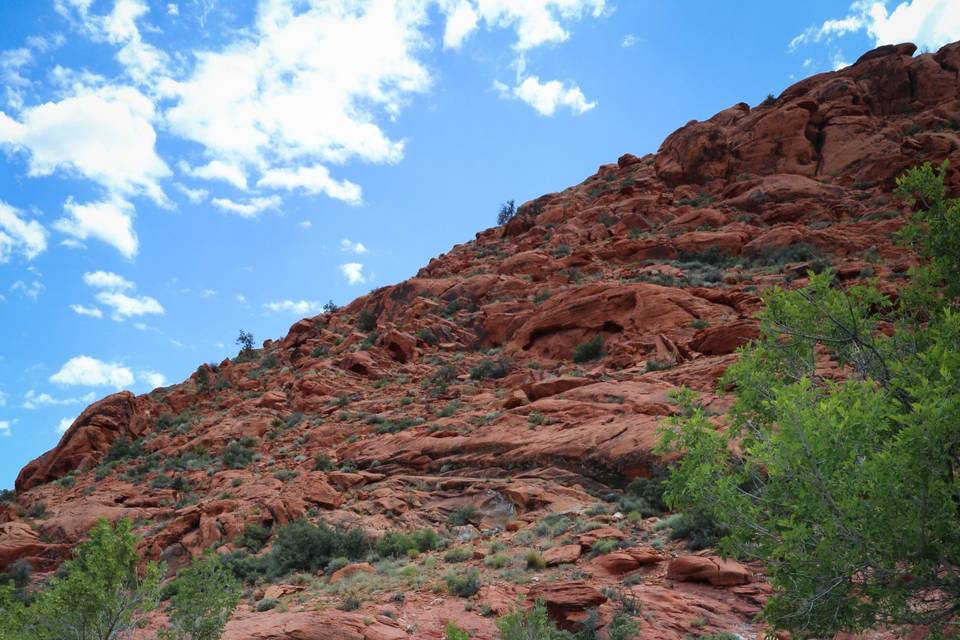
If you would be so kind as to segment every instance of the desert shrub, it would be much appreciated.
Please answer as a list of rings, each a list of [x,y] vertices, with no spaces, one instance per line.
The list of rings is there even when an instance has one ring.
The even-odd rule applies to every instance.
[[[346,595],[337,608],[343,611],[353,611],[357,610],[362,606],[362,602],[358,596],[353,594]]]
[[[336,468],[332,460],[328,455],[322,454],[316,454],[314,458],[314,470],[319,471],[330,471]]]
[[[529,611],[518,610],[497,620],[496,625],[500,633],[502,640],[575,640],[575,636],[568,632],[557,629],[553,622],[548,616],[546,606],[542,601],[538,601]]]
[[[477,365],[471,369],[470,376],[472,380],[497,379],[505,377],[509,372],[512,366],[511,362],[508,358],[501,356],[500,358],[494,359],[484,359]]]
[[[246,548],[255,553],[259,552],[268,542],[272,534],[271,529],[258,524],[247,524],[237,542],[241,546]]]
[[[445,630],[445,640],[470,640],[468,632],[460,628],[452,621],[448,621]]]
[[[451,562],[455,563],[468,561],[473,558],[473,552],[472,548],[464,546],[459,547],[455,547],[448,550],[444,556],[444,560],[447,562]]]
[[[410,534],[394,531],[389,531],[380,538],[374,545],[374,550],[380,557],[401,557],[409,555],[410,551],[423,552],[441,548],[444,542],[436,532],[430,529],[422,529]]]
[[[597,335],[594,338],[575,347],[573,354],[573,361],[576,363],[583,363],[599,359],[604,356],[604,343],[602,335]]]
[[[132,441],[124,436],[119,436],[112,441],[109,448],[102,461],[104,463],[139,457],[143,453],[140,441]]]
[[[265,612],[271,610],[275,608],[280,604],[278,599],[270,598],[264,598],[257,602],[256,609],[257,612]]]
[[[525,557],[525,562],[527,569],[536,570],[543,570],[546,566],[546,562],[541,553],[535,550],[529,550]]]
[[[654,512],[664,512],[667,508],[664,496],[666,489],[666,485],[665,478],[653,476],[648,478],[640,477],[635,478],[627,485],[626,490],[628,494],[636,497],[642,499],[647,506]]]
[[[501,205],[497,218],[497,224],[502,225],[506,224],[516,216],[517,212],[514,200],[510,200]]]
[[[252,449],[253,443],[247,439],[231,441],[224,450],[222,457],[222,461],[225,467],[232,469],[240,469],[244,468],[252,462],[254,453]]]
[[[631,640],[637,637],[640,628],[634,619],[623,611],[616,611],[613,616],[610,623],[606,627],[608,640]],[[704,640],[702,636],[700,640]]]
[[[476,519],[479,514],[477,507],[471,504],[458,507],[451,512],[447,519],[448,524],[455,526],[460,526],[465,525]]]
[[[439,339],[436,335],[431,329],[427,328],[420,328],[416,334],[418,339],[426,344],[432,346],[434,346],[439,343]]]
[[[444,577],[448,592],[454,595],[464,598],[471,597],[479,591],[482,585],[480,577],[479,571],[475,569],[470,569],[460,572],[450,571]]]
[[[331,559],[340,556],[357,559],[365,555],[370,550],[370,541],[361,529],[348,529],[332,528],[321,522],[318,526],[305,521],[297,521],[281,528],[277,533],[269,559],[269,573],[274,576],[282,576],[294,571],[303,571],[313,573],[327,565]]]
[[[356,322],[357,329],[365,333],[371,332],[375,330],[377,321],[376,315],[370,309],[363,309],[358,315]]]

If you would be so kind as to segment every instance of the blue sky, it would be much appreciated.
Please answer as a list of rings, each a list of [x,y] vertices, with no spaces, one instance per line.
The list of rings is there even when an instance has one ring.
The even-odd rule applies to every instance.
[[[623,0],[297,0],[147,2],[143,0],[2,0],[0,9],[0,298],[0,488],[10,486],[22,465],[51,447],[86,404],[122,388],[141,393],[185,378],[201,363],[234,355],[238,329],[252,331],[258,340],[280,337],[300,317],[316,314],[327,299],[342,305],[371,289],[410,277],[433,256],[492,224],[501,201],[520,201],[575,184],[621,154],[654,152],[665,135],[691,119],[702,119],[741,100],[754,104],[805,76],[847,64],[876,44],[911,40],[931,50],[960,36],[960,9],[950,0],[772,3],[765,0],[730,3]]]

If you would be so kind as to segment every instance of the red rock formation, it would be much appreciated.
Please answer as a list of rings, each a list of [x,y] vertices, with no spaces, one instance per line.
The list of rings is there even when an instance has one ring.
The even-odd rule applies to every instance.
[[[228,640],[439,638],[449,619],[483,640],[497,637],[484,608],[499,615],[541,596],[561,623],[573,627],[595,607],[603,624],[613,615],[601,587],[639,600],[646,616],[637,619],[642,637],[663,640],[724,631],[755,638],[762,632],[753,619],[770,593],[761,569],[709,556],[693,556],[640,512],[618,514],[597,496],[620,496],[630,479],[650,476],[665,463],[654,451],[662,419],[676,412],[670,392],[687,385],[715,416],[729,409],[731,399],[716,394],[717,382],[741,346],[756,336],[764,289],[803,285],[807,268],[829,264],[845,284],[873,275],[893,294],[895,279],[916,261],[890,240],[908,212],[891,193],[894,178],[910,165],[958,156],[960,147],[960,42],[914,58],[914,45],[880,47],[846,69],[809,77],[755,108],[740,103],[703,122],[691,122],[667,137],[656,155],[624,155],[575,187],[536,198],[505,226],[486,230],[431,261],[409,280],[373,291],[342,309],[295,322],[285,337],[217,366],[205,365],[186,381],[144,396],[117,393],[87,408],[53,450],[27,465],[18,476],[16,503],[0,509],[0,571],[24,557],[40,572],[53,570],[99,517],[134,519],[145,557],[165,560],[172,573],[209,548],[241,552],[237,539],[248,525],[279,526],[302,518],[364,528],[372,534],[432,528],[469,550],[464,564],[444,567],[443,550],[408,559],[416,579],[374,565],[344,569],[330,589],[301,588],[330,576],[301,576],[296,584],[253,589],[250,594],[281,598],[286,609],[257,613],[248,599],[227,627]],[[471,605],[445,591],[445,571],[479,570],[482,584]],[[137,441],[142,453],[104,465],[104,454],[119,436]],[[529,560],[528,586],[507,581],[496,563],[523,565],[526,553],[541,550]],[[339,592],[363,592],[362,610],[352,614],[337,610]],[[376,334],[357,328],[362,310],[375,318]],[[953,192],[960,190],[960,162],[953,163],[948,180]],[[601,555],[600,540],[617,540],[619,550]],[[599,335],[603,349],[583,351]],[[242,458],[226,464],[228,446]]]

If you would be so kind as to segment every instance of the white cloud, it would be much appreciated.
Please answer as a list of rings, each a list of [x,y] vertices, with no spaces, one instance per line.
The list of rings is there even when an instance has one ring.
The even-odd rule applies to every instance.
[[[219,160],[214,160],[203,166],[192,168],[186,163],[181,164],[181,168],[186,174],[196,178],[208,180],[220,180],[228,183],[240,190],[247,190],[247,177],[241,168],[237,165]]]
[[[305,229],[308,229],[312,227],[312,222],[309,220],[304,220],[296,224],[301,227]]]
[[[529,76],[511,91],[513,95],[531,106],[541,115],[550,116],[554,114],[558,108],[565,107],[575,114],[581,114],[594,108],[597,103],[587,101],[581,89],[575,84],[568,85],[555,80],[542,83],[537,76]]]
[[[792,51],[801,45],[831,40],[855,32],[864,31],[879,45],[912,42],[923,48],[936,50],[960,37],[960,4],[953,0],[910,0],[899,2],[891,12],[887,7],[887,2],[879,0],[859,0],[851,4],[845,17],[826,20],[819,26],[812,26],[791,40],[789,47]]]
[[[57,434],[64,434],[76,420],[77,416],[73,416],[75,417],[70,417],[61,419],[58,423],[55,429]]]
[[[234,297],[235,300],[240,303],[245,304],[247,301],[246,297],[242,294],[236,294]]]
[[[90,403],[96,396],[91,392],[80,397],[56,398],[47,393],[38,393],[34,390],[30,388],[25,395],[23,404],[21,405],[23,409],[32,410],[45,406],[62,406],[81,403]]]
[[[359,254],[364,254],[369,250],[360,242],[354,242],[346,238],[340,240],[341,251]]]
[[[101,310],[97,307],[93,306],[88,307],[80,304],[73,304],[69,306],[77,315],[87,316],[97,318],[102,318],[103,314]]]
[[[153,389],[160,387],[166,386],[167,380],[163,374],[154,371],[144,370],[138,373],[139,379],[144,382]]]
[[[8,262],[11,254],[15,250],[21,253],[27,260],[31,260],[47,249],[47,231],[40,223],[34,220],[25,220],[21,218],[17,209],[0,200],[0,264]]]
[[[213,289],[206,288],[201,290],[200,294],[202,298],[209,298],[218,295],[218,291]]]
[[[114,320],[121,320],[130,317],[152,314],[164,314],[165,310],[157,300],[149,296],[131,296],[115,291],[100,291],[95,298],[102,304],[114,309]]]
[[[206,189],[192,189],[181,183],[176,183],[174,186],[182,193],[186,196],[189,201],[194,204],[198,204],[203,201],[208,197],[209,193]]]
[[[12,292],[19,292],[26,297],[36,301],[45,288],[43,284],[38,280],[34,280],[29,283],[23,280],[18,280],[11,285],[10,290]]]
[[[517,39],[512,48],[521,53],[545,44],[562,42],[569,38],[569,33],[562,23],[579,20],[586,11],[594,17],[600,17],[606,9],[605,0],[485,0],[466,0],[457,3],[443,2],[447,19],[444,41],[445,46],[456,48],[462,43],[466,36],[473,32],[478,19],[482,19],[488,27],[511,28],[515,30]],[[463,5],[469,5],[469,10]]]
[[[261,4],[255,26],[218,51],[195,51],[196,66],[186,80],[168,84],[175,103],[164,115],[172,133],[203,145],[209,159],[263,170],[264,186],[296,187],[350,201],[359,201],[359,186],[333,179],[323,172],[329,164],[341,164],[353,159],[375,163],[395,163],[403,157],[404,141],[389,138],[378,122],[381,117],[394,118],[413,95],[426,91],[431,81],[429,71],[415,56],[428,46],[422,31],[428,23],[427,2],[361,2],[330,0],[305,7],[305,3],[278,0]]]
[[[11,427],[14,421],[0,420],[0,436],[7,437],[11,436]]]
[[[175,17],[179,15],[179,6],[175,3],[167,3],[167,15]]]
[[[634,34],[626,34],[621,41],[621,48],[630,48],[637,44],[639,40]]]
[[[285,312],[302,315],[315,314],[322,310],[322,304],[316,301],[308,301],[304,300],[294,301],[288,299],[264,304],[264,308],[272,312]]]
[[[443,41],[444,49],[459,49],[467,37],[477,28],[478,16],[470,2],[463,0],[454,5],[447,15]]]
[[[71,358],[65,363],[58,372],[49,377],[51,382],[67,385],[90,386],[110,386],[119,390],[134,384],[134,376],[129,369],[116,362],[104,362],[88,356],[82,355]]]
[[[134,288],[134,283],[115,273],[99,270],[94,272],[88,272],[84,273],[82,278],[84,283],[91,287],[112,290],[129,290]]]
[[[22,110],[18,122],[0,111],[0,143],[29,152],[29,176],[48,176],[59,170],[78,174],[102,185],[111,192],[127,196],[143,194],[162,205],[167,201],[158,181],[170,174],[169,168],[154,150],[156,135],[151,122],[156,117],[153,101],[133,87],[104,86],[94,89],[85,89],[58,102],[49,102]]]
[[[339,265],[340,272],[350,285],[362,284],[366,282],[366,278],[363,272],[363,263],[351,262]]]
[[[125,200],[115,197],[103,201],[79,204],[70,199],[63,205],[67,216],[56,221],[53,226],[57,230],[82,241],[92,237],[107,243],[115,248],[129,260],[137,254],[139,244],[137,235],[133,228],[132,218],[134,210],[133,205]]]
[[[359,205],[362,201],[362,191],[360,186],[347,180],[337,181],[331,178],[328,169],[321,165],[315,165],[311,167],[298,167],[294,169],[273,169],[266,171],[257,183],[257,187],[268,187],[292,190],[299,188],[312,195],[324,193],[332,198],[340,200],[352,205]]]
[[[252,198],[244,202],[240,202],[225,198],[213,198],[211,202],[217,207],[225,211],[238,214],[242,217],[251,218],[256,217],[261,213],[268,209],[274,209],[280,206],[282,200],[277,196],[272,196],[268,197],[258,197]]]

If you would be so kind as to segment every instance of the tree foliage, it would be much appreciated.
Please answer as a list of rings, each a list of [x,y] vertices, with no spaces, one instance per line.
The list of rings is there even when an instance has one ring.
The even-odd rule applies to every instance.
[[[668,483],[667,499],[673,507],[702,511],[731,531],[720,544],[725,553],[763,561],[776,593],[764,611],[771,624],[803,636],[829,636],[840,630],[862,630],[881,624],[927,624],[940,632],[960,614],[960,347],[960,202],[946,198],[945,168],[925,164],[899,178],[897,191],[920,209],[900,235],[923,259],[894,301],[873,285],[838,288],[830,271],[814,276],[803,290],[774,289],[766,294],[759,339],[742,351],[740,361],[728,369],[721,386],[735,389],[736,399],[725,428],[719,428],[687,391],[677,395],[683,411],[665,428],[662,450],[684,452]]]
[[[158,599],[161,571],[158,565],[149,562],[143,572],[138,571],[137,540],[129,520],[123,520],[112,526],[105,520],[100,520],[90,532],[90,539],[76,549],[74,557],[66,562],[63,567],[27,605],[12,600],[10,589],[0,588],[0,638],[8,640],[112,640],[127,637],[143,618],[144,614],[154,608]]]
[[[165,640],[216,640],[220,637],[227,622],[240,601],[240,584],[218,556],[210,555],[195,562],[189,567],[181,571],[173,585],[175,592],[171,599],[172,605],[169,628],[160,635]]]

